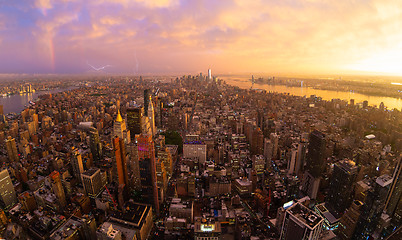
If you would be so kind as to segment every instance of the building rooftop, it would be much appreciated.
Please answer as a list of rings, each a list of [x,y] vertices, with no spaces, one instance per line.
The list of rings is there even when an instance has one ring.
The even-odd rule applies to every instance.
[[[137,231],[135,229],[131,229],[119,224],[110,222],[104,222],[101,226],[98,231],[100,231],[108,234],[108,236],[112,236],[113,235],[113,231],[108,231],[110,230],[114,230],[114,232],[120,231],[125,238],[122,239],[135,239]]]
[[[202,218],[204,219],[198,220],[196,221],[194,225],[194,232],[197,233],[212,232],[216,233],[220,233],[221,231],[221,226],[220,222],[211,220],[212,219],[206,219]]]
[[[52,234],[50,237],[55,240],[60,240],[68,238],[74,234],[80,228],[82,224],[79,222],[71,218],[69,220],[53,233]]]
[[[242,186],[248,186],[252,184],[251,181],[247,180],[249,179],[243,178],[245,179],[236,179],[235,181]]]
[[[343,171],[347,172],[356,173],[358,169],[358,168],[355,163],[351,160],[345,159],[346,160],[339,161],[337,164],[337,166],[343,170]]]
[[[124,212],[118,211],[113,212],[111,215],[111,220],[118,223],[122,223],[134,226],[140,228],[141,228],[144,223],[147,216],[151,210],[151,206],[149,205],[130,202],[126,204],[125,210]]]
[[[81,174],[84,175],[89,176],[90,177],[96,173],[99,169],[97,168],[91,168],[89,169],[83,173]]]
[[[318,225],[323,221],[323,218],[311,210],[299,203],[296,203],[288,209],[286,211],[296,218],[305,225],[312,229],[316,227]]]
[[[385,174],[381,176],[376,179],[376,183],[380,185],[381,187],[385,187],[392,183],[393,178],[390,176]]]

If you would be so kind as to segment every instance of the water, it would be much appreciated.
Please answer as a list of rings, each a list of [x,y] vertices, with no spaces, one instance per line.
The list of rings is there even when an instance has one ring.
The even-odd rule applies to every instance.
[[[21,95],[18,94],[5,97],[0,97],[0,105],[3,105],[3,110],[4,114],[7,114],[12,112],[16,113],[20,113],[23,110],[29,105],[29,101],[35,101],[40,95],[47,94],[53,94],[74,89],[74,87],[70,87],[72,88],[62,88],[54,89],[47,91],[38,91],[34,93],[28,93]]]
[[[360,103],[367,100],[370,106],[379,106],[382,101],[388,109],[395,109],[401,110],[402,106],[402,99],[395,98],[389,97],[371,96],[357,93],[353,92],[337,91],[323,90],[315,89],[304,87],[290,87],[282,85],[277,85],[259,84],[255,83],[252,89],[262,89],[268,91],[282,93],[288,93],[292,95],[299,96],[308,96],[315,95],[322,98],[324,100],[338,99],[345,100],[349,102],[351,99],[355,99],[355,104]],[[252,85],[251,81],[240,78],[232,77],[224,77],[222,78],[228,85],[236,86],[245,89],[249,89]]]

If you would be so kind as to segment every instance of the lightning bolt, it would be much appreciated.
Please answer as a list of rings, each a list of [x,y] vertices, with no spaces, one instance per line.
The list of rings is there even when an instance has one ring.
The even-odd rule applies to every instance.
[[[88,65],[93,69],[96,71],[104,70],[106,67],[113,67],[111,65],[107,65],[97,68],[90,64],[89,63],[87,60],[87,65]]]

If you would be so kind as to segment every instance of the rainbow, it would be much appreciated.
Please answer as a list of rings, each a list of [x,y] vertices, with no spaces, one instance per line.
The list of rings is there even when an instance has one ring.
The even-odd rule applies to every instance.
[[[55,72],[55,54],[54,47],[53,38],[54,37],[50,36],[49,35],[47,43],[48,47],[49,56],[50,60],[50,66],[53,72],[54,70]]]

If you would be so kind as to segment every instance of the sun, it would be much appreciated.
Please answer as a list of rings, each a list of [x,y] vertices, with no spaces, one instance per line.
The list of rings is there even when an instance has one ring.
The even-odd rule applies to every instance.
[[[402,76],[402,49],[396,49],[398,50],[389,51],[376,54],[369,58],[363,60],[356,63],[351,64],[347,67],[349,70],[369,72],[382,74],[387,75],[393,75]]]

